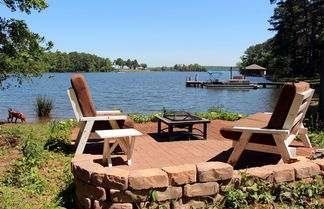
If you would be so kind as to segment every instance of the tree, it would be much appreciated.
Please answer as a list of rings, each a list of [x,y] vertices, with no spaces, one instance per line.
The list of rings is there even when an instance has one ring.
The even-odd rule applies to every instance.
[[[132,61],[131,62],[131,66],[134,68],[132,69],[137,69],[135,68],[139,67],[138,61],[136,59]]]
[[[123,59],[119,58],[118,59],[114,61],[114,64],[118,66],[119,66],[122,70],[125,65],[125,61]]]
[[[306,76],[314,76],[320,72],[320,51],[321,45],[324,39],[324,23],[323,0],[282,0],[278,1],[272,0],[270,2],[277,5],[274,11],[274,14],[269,21],[272,26],[271,30],[276,32],[276,33],[273,39],[273,55],[276,57],[280,57],[285,59],[288,65],[291,70],[288,72],[288,76],[297,76],[301,75]]]
[[[126,67],[127,66],[130,70],[132,66],[132,62],[129,58],[125,63]]]
[[[4,17],[0,17],[0,83],[2,88],[10,87],[9,83],[5,85],[1,82],[10,77],[15,78],[17,82],[16,85],[21,85],[23,80],[31,77],[32,76],[39,76],[47,67],[43,60],[44,56],[44,52],[48,50],[53,46],[53,42],[45,42],[44,37],[30,31],[25,21],[21,20],[17,20],[12,18],[8,19]],[[0,0],[1,4],[9,8],[13,12],[18,10],[27,14],[31,14],[32,10],[39,12],[48,7],[47,1],[41,0]]]
[[[140,64],[140,65],[144,71],[147,67],[147,64],[144,63]]]

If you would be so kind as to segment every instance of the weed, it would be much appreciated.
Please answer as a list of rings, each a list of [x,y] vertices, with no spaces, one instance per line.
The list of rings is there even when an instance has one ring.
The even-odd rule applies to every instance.
[[[312,132],[316,132],[316,133],[320,132],[324,130],[324,121],[322,121],[320,117],[319,112],[317,112],[307,115],[307,116],[304,120],[304,125]]]
[[[226,208],[239,208],[246,207],[257,204],[267,204],[278,203],[283,205],[288,204],[296,207],[319,208],[323,206],[323,202],[318,201],[321,197],[322,199],[324,195],[323,176],[319,176],[315,177],[311,182],[306,182],[300,181],[289,183],[283,183],[277,184],[268,182],[261,179],[256,178],[252,179],[242,174],[242,182],[240,187],[236,189],[231,189],[221,194],[225,197],[221,204]]]
[[[53,108],[53,103],[54,103],[53,99],[46,96],[37,96],[36,99],[36,111],[38,116],[43,117],[48,117]]]
[[[76,125],[76,121],[70,119],[66,121],[54,121],[50,123],[49,124],[49,137],[44,147],[48,150],[58,152],[67,152],[69,149],[68,145],[67,145],[70,141],[71,131],[72,127]]]

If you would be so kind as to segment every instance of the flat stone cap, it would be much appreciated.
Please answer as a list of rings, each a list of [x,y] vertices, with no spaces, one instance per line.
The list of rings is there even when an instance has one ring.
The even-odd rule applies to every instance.
[[[130,188],[136,190],[148,189],[155,188],[167,187],[169,184],[168,177],[167,173],[166,173],[160,169],[141,169],[143,170],[138,170],[130,171],[128,179]]]

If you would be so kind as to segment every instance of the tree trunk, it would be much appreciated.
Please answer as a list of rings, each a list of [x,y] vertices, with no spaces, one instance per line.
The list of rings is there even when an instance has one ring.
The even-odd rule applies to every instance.
[[[319,101],[319,111],[320,117],[323,121],[324,119],[324,43],[322,43],[321,46],[321,52],[320,58],[321,56],[320,67],[320,84]]]

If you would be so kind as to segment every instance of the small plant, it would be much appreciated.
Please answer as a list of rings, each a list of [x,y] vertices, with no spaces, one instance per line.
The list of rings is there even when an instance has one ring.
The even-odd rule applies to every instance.
[[[310,114],[304,119],[304,124],[310,131],[315,132],[320,132],[324,130],[324,121],[322,121],[318,112]]]
[[[7,174],[4,177],[4,184],[14,186],[30,191],[37,194],[41,194],[45,191],[46,185],[46,181],[44,177],[39,172],[39,168],[46,163],[49,156],[42,148],[42,143],[37,139],[33,133],[28,136],[28,138],[24,140],[20,148],[23,155],[24,156],[14,161],[13,167],[9,169]]]
[[[69,143],[72,129],[72,127],[76,125],[78,123],[77,122],[71,119],[70,119],[66,121],[54,121],[50,123],[49,124],[49,137],[45,145],[45,147],[47,150],[59,152],[64,152],[68,151],[68,147],[67,144]]]
[[[48,117],[53,108],[53,103],[54,103],[53,99],[46,96],[37,96],[36,99],[36,107],[37,115],[40,117]]]
[[[158,113],[154,114],[146,115],[138,113],[132,113],[128,115],[130,116],[129,117],[134,120],[134,122],[138,123],[149,122],[155,122],[157,121],[155,117],[155,116],[160,115],[163,113]]]

